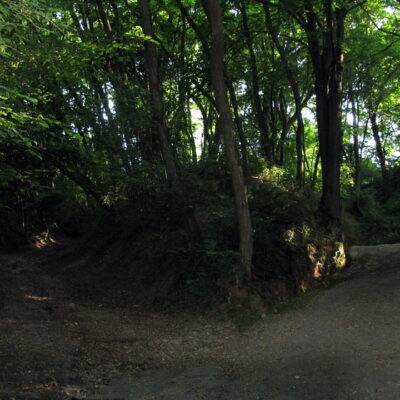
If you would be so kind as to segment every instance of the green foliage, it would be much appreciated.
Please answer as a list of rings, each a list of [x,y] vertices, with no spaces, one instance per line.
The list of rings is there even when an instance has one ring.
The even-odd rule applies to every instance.
[[[354,193],[348,196],[345,201],[346,208],[348,212],[353,214],[352,221],[352,229],[355,237],[354,241],[358,244],[373,244],[396,243],[400,241],[400,234],[398,228],[400,221],[400,182],[398,176],[398,167],[394,167],[390,172],[387,183],[377,176],[362,188],[359,194]]]
[[[192,21],[185,19],[175,1],[151,2],[155,39],[143,34],[135,2],[94,2],[51,0],[7,0],[0,3],[0,246],[15,245],[33,233],[47,230],[73,235],[86,231],[96,257],[86,279],[109,280],[109,294],[113,296],[113,286],[132,287],[145,297],[161,302],[172,299],[206,307],[215,301],[226,301],[229,290],[243,276],[238,257],[239,237],[231,178],[227,165],[209,72],[209,25],[200,1],[182,0]],[[314,217],[322,185],[321,165],[317,164],[319,142],[312,91],[312,68],[301,17],[305,1],[273,1],[271,16],[303,102],[306,186],[300,189],[296,185],[296,137],[295,98],[284,67],[283,57],[265,31],[264,6],[258,2],[224,2],[224,27],[226,39],[226,81],[232,85],[231,103],[237,102],[235,112],[236,143],[247,171],[248,191],[254,228],[253,280],[266,294],[269,290],[275,297],[298,292],[310,275],[309,251],[311,247],[323,258],[336,244],[317,229]],[[398,3],[367,0],[362,7],[352,9],[346,23],[344,101],[344,161],[341,167],[341,183],[349,227],[357,241],[364,243],[393,242],[399,240],[400,189],[398,179],[399,76]],[[150,90],[144,46],[150,42],[157,46],[162,103],[158,104]],[[177,167],[177,185],[166,178],[165,155],[161,155],[160,126],[163,122]],[[370,122],[370,108],[375,112],[389,178],[383,182]],[[188,225],[188,214],[198,221],[201,238],[194,244]],[[260,115],[256,116],[255,97],[257,89],[267,132],[260,134]],[[251,31],[246,39],[241,10],[243,3],[246,7]],[[361,157],[360,188],[355,184],[356,149]],[[322,21],[325,2],[319,1],[312,4]],[[162,109],[162,118],[152,118],[153,107]],[[249,312],[248,295],[241,309]],[[333,6],[347,6],[346,2],[329,2]],[[288,241],[288,231],[298,239]],[[355,122],[347,121],[354,110]]]
[[[183,292],[183,299],[188,303],[192,305],[194,304],[198,307],[209,307],[218,302],[224,301],[227,296],[227,288],[231,285],[235,283],[238,278],[239,269],[239,254],[234,251],[221,248],[215,241],[208,240],[198,250],[200,256],[197,267],[193,272],[191,277],[186,280],[182,288]]]

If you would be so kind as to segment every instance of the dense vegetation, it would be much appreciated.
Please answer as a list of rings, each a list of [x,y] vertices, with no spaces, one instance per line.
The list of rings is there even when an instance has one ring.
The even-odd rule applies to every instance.
[[[106,281],[113,292],[117,287],[162,300],[176,290],[180,299],[188,295],[205,302],[227,294],[229,298],[243,282],[270,299],[302,290],[333,272],[342,262],[343,237],[357,244],[399,241],[400,204],[399,149],[400,8],[398,0],[220,0],[0,0],[0,247],[17,246],[37,232],[86,237],[85,245],[98,260],[81,266],[79,282]]]

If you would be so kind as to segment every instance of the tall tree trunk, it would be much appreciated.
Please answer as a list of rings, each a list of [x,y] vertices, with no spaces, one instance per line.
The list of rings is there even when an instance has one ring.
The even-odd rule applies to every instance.
[[[376,152],[381,170],[382,177],[385,183],[388,177],[386,163],[386,159],[385,154],[379,132],[379,126],[377,120],[377,115],[376,106],[375,108],[370,104],[367,105],[368,115],[370,120],[371,126],[376,148]]]
[[[186,102],[187,125],[187,132],[189,143],[191,150],[191,156],[193,164],[197,164],[197,157],[198,159],[197,152],[196,143],[194,133],[191,114],[190,99],[187,99]]]
[[[101,22],[102,22],[103,28],[109,40],[113,39],[112,27],[103,4],[102,0],[95,0],[96,5],[98,10]]]
[[[146,70],[149,83],[150,101],[153,124],[153,130],[158,133],[159,137],[162,157],[169,182],[176,192],[178,202],[181,204],[185,224],[190,237],[190,245],[196,245],[201,239],[201,232],[194,213],[193,207],[189,207],[189,204],[181,185],[172,148],[169,141],[164,113],[164,107],[160,77],[159,73],[158,58],[156,47],[154,43],[150,41],[145,41],[145,56]],[[149,0],[138,0],[138,6],[143,33],[149,37],[154,38],[151,15],[149,5]]]
[[[226,68],[224,71],[226,78],[226,83],[230,95],[233,111],[234,109],[234,116],[238,134],[239,135],[243,169],[246,177],[248,176],[247,147],[247,142],[242,123],[235,92],[231,81],[227,76]],[[180,0],[175,0],[177,5],[181,12],[183,17],[184,17],[196,34],[202,45],[204,53],[207,58],[210,58],[211,54],[211,50],[203,32],[190,15],[189,11],[185,8]],[[218,152],[220,131],[219,127],[219,123],[217,120],[216,129],[216,138],[215,142],[208,141],[210,142],[209,151],[209,155],[216,156]],[[204,121],[204,113],[202,110],[203,119]],[[202,5],[205,5],[204,0]]]
[[[269,99],[269,105],[268,107],[270,111],[269,114],[270,138],[271,155],[272,164],[275,164],[276,158],[276,153],[279,133],[278,135],[278,126],[277,115],[279,119],[279,101],[277,97],[274,83],[272,83],[270,87],[270,91],[268,99]]]
[[[179,64],[180,68],[177,78],[178,78],[177,89],[177,109],[175,113],[171,124],[174,130],[174,141],[176,145],[184,140],[184,134],[188,134],[188,129],[186,111],[186,95],[188,92],[187,82],[184,78],[185,73],[184,69],[185,63],[185,54],[186,32],[186,21],[182,16],[182,31],[180,37],[179,53],[179,57],[177,61]]]
[[[183,15],[181,18],[182,22],[182,30],[180,40],[179,60],[180,70],[178,82],[178,108],[176,112],[177,126],[178,136],[181,136],[180,133],[184,133],[189,143],[191,151],[191,160],[195,165],[197,162],[197,154],[195,141],[192,126],[190,106],[190,84],[186,78],[185,57],[186,59],[186,35],[187,29],[186,24],[186,20]]]
[[[318,147],[317,151],[316,158],[314,165],[314,168],[311,181],[311,187],[314,189],[317,181],[318,172],[318,168],[320,161],[320,152]]]
[[[350,101],[353,120],[352,122],[353,136],[353,145],[354,167],[354,183],[356,200],[354,209],[357,214],[361,216],[360,203],[361,175],[361,158],[359,144],[359,123],[357,110],[355,102],[354,94],[352,89],[350,89],[349,92]]]
[[[230,170],[234,192],[236,211],[239,226],[240,244],[240,252],[241,262],[246,271],[248,279],[251,275],[251,268],[253,249],[253,237],[252,226],[247,194],[247,190],[233,134],[233,122],[231,117],[224,72],[224,38],[220,0],[205,0],[203,5],[211,25],[212,37],[211,62],[211,75],[220,122],[220,128],[223,135],[228,164]]]
[[[244,175],[247,179],[249,176],[248,160],[247,149],[247,141],[243,127],[242,121],[234,87],[230,79],[226,79],[226,81],[234,114],[234,117],[238,135],[239,136],[241,153],[242,160],[242,164]]]
[[[151,112],[154,132],[158,132],[162,156],[166,170],[167,176],[171,184],[176,187],[178,184],[178,177],[176,165],[172,149],[168,139],[167,128],[165,123],[164,108],[161,84],[159,76],[158,56],[155,44],[150,41],[145,41],[144,45],[145,49],[145,59],[147,76],[149,85]],[[154,38],[150,9],[148,0],[138,0],[138,6],[143,33],[149,37]]]
[[[196,97],[192,98],[200,111],[202,116],[203,134],[203,139],[201,155],[201,158],[203,161],[206,157],[207,151],[209,149],[211,140],[210,135],[211,128],[210,125],[210,116],[207,109],[207,106],[203,105],[201,101],[201,100]]]
[[[298,84],[295,75],[290,66],[288,57],[285,50],[279,41],[277,31],[273,25],[269,7],[268,5],[264,4],[264,9],[267,26],[275,46],[279,53],[285,72],[288,81],[292,90],[295,103],[295,114],[297,123],[296,132],[296,154],[297,158],[296,179],[297,184],[300,188],[304,188],[305,178],[305,171],[303,155],[304,139],[304,124],[301,111],[303,107]]]
[[[261,141],[267,162],[271,165],[273,164],[273,151],[269,133],[268,126],[262,104],[258,75],[258,70],[256,56],[254,51],[253,44],[249,28],[248,15],[247,16],[246,2],[241,0],[240,3],[240,10],[242,15],[243,31],[246,41],[249,54],[251,77],[251,89],[253,106],[259,130],[260,130]]]
[[[287,109],[285,100],[284,95],[282,90],[279,97],[279,106],[281,125],[281,132],[276,153],[277,153],[277,162],[279,166],[284,166],[284,156],[285,144],[289,128],[288,120],[287,115]]]
[[[342,45],[344,34],[344,22],[347,10],[340,8],[336,8],[331,1],[325,1],[325,15],[326,23],[325,32],[320,32],[318,26],[319,22],[312,8],[311,0],[303,0],[305,5],[307,22],[306,31],[315,78],[316,107],[320,154],[322,169],[322,195],[319,207],[319,211],[327,228],[336,234],[341,234],[341,208],[340,185],[340,167],[342,155],[341,103],[343,64],[343,56]],[[319,38],[321,34],[325,35],[322,46]]]

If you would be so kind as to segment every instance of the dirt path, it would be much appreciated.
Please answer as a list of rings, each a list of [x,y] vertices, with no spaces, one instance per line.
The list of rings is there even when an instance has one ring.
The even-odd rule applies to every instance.
[[[351,278],[329,289],[297,301],[284,312],[268,316],[247,331],[237,331],[230,323],[211,321],[201,318],[179,318],[140,311],[124,311],[108,308],[100,304],[85,304],[74,298],[44,262],[53,256],[52,250],[0,257],[0,278],[4,286],[3,305],[0,314],[0,400],[24,399],[191,400],[203,399],[216,400],[278,400],[327,399],[358,400],[377,399],[388,400],[400,398],[400,245],[353,248],[354,267],[349,270]]]

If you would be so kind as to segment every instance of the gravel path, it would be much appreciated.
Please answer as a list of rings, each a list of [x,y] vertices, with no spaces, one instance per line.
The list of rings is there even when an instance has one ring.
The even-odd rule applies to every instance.
[[[352,278],[314,296],[306,306],[268,317],[244,334],[230,336],[224,343],[205,349],[209,359],[207,363],[193,356],[192,366],[148,370],[131,375],[123,375],[116,379],[89,398],[142,400],[147,399],[178,400],[213,399],[228,400],[261,399],[265,400],[338,399],[358,400],[377,399],[388,400],[400,399],[400,245],[385,246],[355,247],[352,251],[354,266],[350,271]]]
[[[0,263],[3,273],[2,280],[7,282],[5,301],[0,320],[0,400],[18,399],[163,400],[243,400],[248,399],[277,400],[328,399],[337,400],[400,399],[400,244],[352,248],[354,264],[348,271],[349,278],[327,290],[323,290],[295,302],[285,312],[269,315],[251,328],[240,332],[229,323],[211,321],[203,318],[179,318],[140,311],[131,312],[82,303],[70,297],[60,281],[41,266],[42,259],[52,255],[39,256],[34,252],[18,257],[0,257]]]

